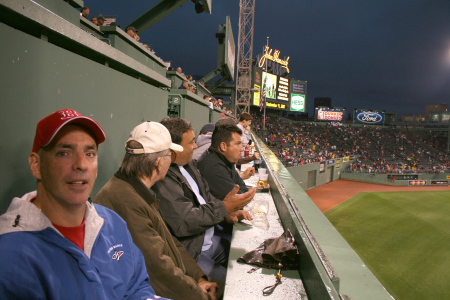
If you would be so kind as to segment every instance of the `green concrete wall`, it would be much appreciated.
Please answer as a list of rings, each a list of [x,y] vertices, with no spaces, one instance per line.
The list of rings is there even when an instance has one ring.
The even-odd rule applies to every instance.
[[[311,170],[316,172],[316,181],[314,187],[317,187],[327,183],[327,172],[320,173],[320,163],[311,163],[313,164],[308,164],[295,167],[291,167],[287,168],[287,169],[292,176],[297,182],[304,190],[308,190],[307,183],[308,178],[308,174]],[[342,162],[342,160],[338,169],[336,164],[330,165],[325,165],[326,169],[332,168],[332,172],[331,181],[334,181],[339,179],[341,175],[341,170],[345,169],[349,162]]]
[[[0,39],[9,47],[0,47],[0,88],[2,92],[1,128],[0,132],[1,146],[0,196],[0,214],[5,211],[13,196],[18,196],[35,189],[35,179],[30,175],[27,158],[31,150],[37,122],[42,118],[58,109],[71,108],[96,119],[106,131],[107,139],[99,148],[99,171],[93,195],[100,189],[116,170],[124,154],[123,145],[133,127],[146,120],[160,120],[166,116],[168,92],[80,56],[71,52],[0,23]]]
[[[184,98],[184,114],[180,116],[190,121],[194,127],[194,131],[197,136],[204,124],[209,123],[209,108],[204,103],[200,104],[197,102]]]

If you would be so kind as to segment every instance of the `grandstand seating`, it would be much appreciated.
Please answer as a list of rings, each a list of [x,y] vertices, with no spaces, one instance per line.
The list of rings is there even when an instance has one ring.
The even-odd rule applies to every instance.
[[[266,130],[262,130],[262,116],[254,115],[257,134],[277,156],[284,165],[288,167],[317,162],[348,156],[355,156],[359,159],[345,171],[354,172],[393,173],[429,173],[450,172],[450,164],[447,155],[442,147],[444,143],[442,134],[425,132],[421,134],[407,135],[397,129],[389,127],[348,125],[337,123],[294,122],[277,117],[266,117]],[[434,147],[441,146],[440,150]]]

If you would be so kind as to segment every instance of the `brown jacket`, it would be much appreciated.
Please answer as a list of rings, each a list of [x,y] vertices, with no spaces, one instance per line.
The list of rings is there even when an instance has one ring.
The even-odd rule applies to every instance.
[[[134,242],[140,249],[144,256],[147,269],[150,279],[150,283],[158,295],[169,298],[178,299],[209,299],[208,295],[201,290],[197,283],[200,278],[208,278],[187,252],[183,245],[172,236],[161,217],[159,210],[159,200],[155,198],[154,192],[148,189],[137,177],[127,177],[118,171],[105,185],[94,198],[94,202],[112,209],[126,221]]]

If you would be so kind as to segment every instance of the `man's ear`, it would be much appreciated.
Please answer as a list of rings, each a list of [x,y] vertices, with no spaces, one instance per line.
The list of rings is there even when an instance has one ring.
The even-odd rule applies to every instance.
[[[30,170],[32,174],[36,179],[41,180],[40,166],[41,162],[40,160],[41,160],[40,156],[37,153],[33,152],[29,155],[29,162]]]
[[[219,148],[220,152],[224,152],[226,151],[228,147],[226,143],[225,142],[221,142],[219,146]]]

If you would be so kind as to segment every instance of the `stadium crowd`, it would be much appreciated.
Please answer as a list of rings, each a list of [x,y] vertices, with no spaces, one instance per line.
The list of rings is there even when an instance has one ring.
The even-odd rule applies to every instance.
[[[337,123],[292,122],[278,117],[266,116],[266,130],[262,130],[263,126],[262,116],[253,114],[255,121],[255,132],[273,151],[284,165],[289,167],[318,162],[349,156],[358,159],[345,171],[352,172],[385,173],[429,173],[450,172],[449,155],[443,147],[445,145],[440,134],[435,132],[409,133],[404,133],[394,128],[384,128],[372,126],[354,126]]]

